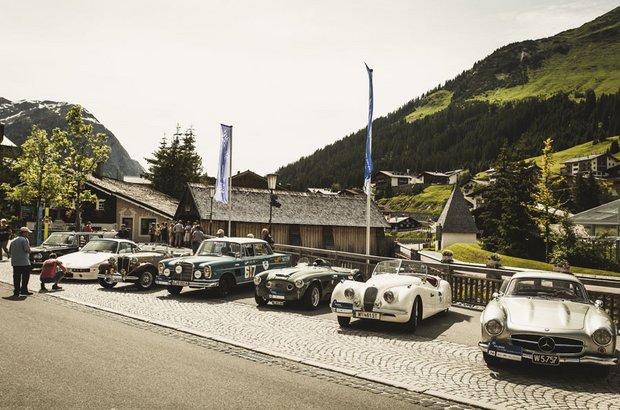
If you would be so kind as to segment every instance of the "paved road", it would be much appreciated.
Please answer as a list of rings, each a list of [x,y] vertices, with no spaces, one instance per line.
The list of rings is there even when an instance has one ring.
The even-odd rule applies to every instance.
[[[123,286],[107,291],[92,283],[73,282],[65,285],[66,290],[55,295],[70,300],[142,319],[147,322],[170,327],[259,352],[353,376],[358,380],[370,380],[443,399],[490,408],[512,409],[569,408],[620,408],[620,375],[615,368],[607,379],[597,379],[578,368],[534,368],[513,365],[494,373],[486,367],[476,346],[478,330],[477,313],[458,308],[444,317],[424,322],[416,335],[411,335],[396,327],[372,323],[354,324],[351,329],[341,330],[326,309],[313,314],[300,311],[293,312],[278,308],[257,308],[245,292],[237,293],[225,301],[198,291],[185,292],[175,297],[160,289],[140,293],[131,286]],[[0,280],[8,281],[9,271],[0,264]],[[36,279],[31,285],[36,288]]]
[[[376,384],[357,387],[351,377],[330,377],[305,366],[292,367],[268,357],[250,356],[241,349],[230,349],[221,343],[200,343],[202,338],[187,336],[180,332],[165,332],[161,327],[120,320],[117,315],[97,313],[51,297],[41,296],[19,301],[0,299],[0,324],[2,365],[0,369],[0,408],[124,409],[181,408],[244,409],[266,408],[283,409],[369,408],[420,409],[425,403],[395,389],[379,394],[375,390],[382,387]]]

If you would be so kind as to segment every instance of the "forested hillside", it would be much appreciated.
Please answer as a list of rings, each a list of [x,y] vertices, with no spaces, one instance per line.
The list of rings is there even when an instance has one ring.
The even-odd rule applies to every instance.
[[[376,170],[443,171],[458,168],[468,168],[473,172],[486,168],[495,160],[502,145],[521,151],[522,158],[538,155],[546,137],[554,138],[554,150],[560,150],[582,143],[620,134],[620,52],[620,7],[583,26],[545,39],[516,43],[503,47],[441,87],[413,100],[389,115],[375,120],[373,124],[373,160]],[[289,184],[295,189],[303,189],[309,186],[330,186],[337,183],[343,188],[362,186],[366,130],[363,129],[280,169],[281,181]]]

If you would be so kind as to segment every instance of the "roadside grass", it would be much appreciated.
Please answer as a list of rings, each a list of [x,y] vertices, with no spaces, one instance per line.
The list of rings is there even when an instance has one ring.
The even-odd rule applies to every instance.
[[[453,185],[432,185],[427,187],[421,192],[415,196],[403,195],[396,196],[389,198],[383,198],[378,201],[378,205],[386,206],[393,211],[400,212],[423,213],[430,214],[436,216],[440,214],[452,191]]]
[[[451,250],[454,254],[454,258],[460,261],[472,263],[486,263],[488,257],[494,253],[481,249],[479,244],[458,243],[445,248]],[[551,271],[554,265],[543,262],[508,256],[500,254],[502,266],[520,267],[519,268]],[[594,269],[571,266],[571,272],[575,273],[595,275],[620,277],[620,273],[616,272]]]

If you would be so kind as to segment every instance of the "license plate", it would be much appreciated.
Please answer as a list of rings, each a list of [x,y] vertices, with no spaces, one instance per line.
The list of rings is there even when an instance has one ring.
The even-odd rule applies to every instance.
[[[489,345],[488,355],[493,356],[499,358],[514,361],[522,361],[522,355],[523,351],[522,347],[518,346],[499,344],[495,342],[491,342]]]
[[[272,300],[271,302],[273,305],[282,306],[283,306],[285,302],[283,301],[276,300]]]
[[[172,285],[179,286],[189,286],[189,282],[187,281],[172,280]]]
[[[270,294],[269,297],[270,299],[285,300],[285,296],[284,295],[280,295]]]
[[[381,314],[376,312],[375,312],[353,311],[353,316],[357,318],[374,319],[378,320],[381,318]]]
[[[559,365],[560,361],[559,360],[559,356],[546,354],[533,353],[532,356],[532,362],[538,364],[547,365],[551,365],[555,366]]]

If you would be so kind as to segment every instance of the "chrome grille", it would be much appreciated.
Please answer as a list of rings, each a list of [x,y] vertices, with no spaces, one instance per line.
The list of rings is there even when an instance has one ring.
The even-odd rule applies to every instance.
[[[188,281],[192,281],[193,264],[191,263],[181,262],[171,267],[171,279],[175,280]],[[182,266],[182,271],[180,275],[176,273],[175,269],[177,265]]]
[[[364,310],[367,311],[372,311],[374,306],[375,301],[378,293],[378,289],[375,287],[368,287],[365,292],[364,295]]]
[[[281,291],[289,291],[293,290],[294,286],[291,282],[282,280],[272,280],[271,283],[271,289]]]
[[[579,340],[560,337],[542,335],[522,334],[515,334],[511,336],[511,345],[520,346],[526,349],[537,352],[545,353],[568,354],[577,354],[583,352],[583,342]],[[553,340],[554,344],[553,350],[549,351],[543,351],[539,345],[539,341],[543,338],[548,338]]]
[[[119,257],[117,262],[118,266],[117,271],[122,272],[124,268],[124,272],[129,272],[130,270],[130,258],[128,257]]]

